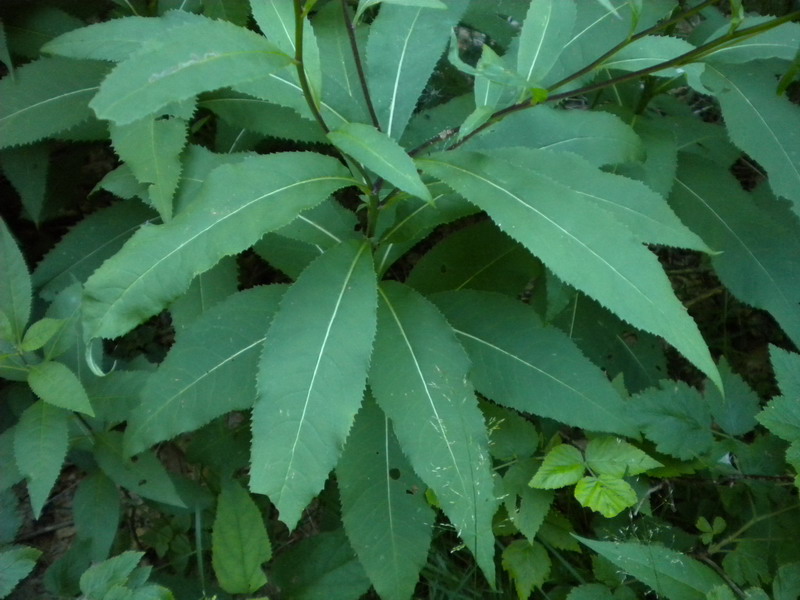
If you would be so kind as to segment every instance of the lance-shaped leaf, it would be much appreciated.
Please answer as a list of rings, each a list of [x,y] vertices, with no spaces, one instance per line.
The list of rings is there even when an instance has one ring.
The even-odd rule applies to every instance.
[[[223,165],[209,175],[199,195],[185,211],[179,214],[168,224],[142,227],[116,255],[104,263],[86,282],[85,318],[89,337],[116,337],[162,309],[185,290],[194,276],[209,269],[224,256],[245,250],[266,233],[286,225],[302,211],[319,203],[334,191],[352,181],[337,160],[312,153],[281,153],[247,158],[236,164]]]
[[[170,439],[178,434],[197,429],[213,419],[230,411],[250,408],[255,400],[255,386],[258,358],[271,319],[285,290],[285,286],[263,286],[236,294],[207,311],[184,331],[156,372],[150,376],[141,394],[142,401],[131,413],[125,435],[125,450],[127,455],[133,455],[158,442]]]
[[[47,193],[51,147],[49,143],[40,143],[5,150],[0,153],[0,165],[4,174],[17,192],[28,216],[39,226]]]
[[[7,326],[11,331],[3,331],[5,327],[0,329],[0,337],[4,337],[6,333],[13,338],[6,341],[13,342],[18,342],[22,340],[24,330],[30,316],[32,296],[31,287],[31,280],[25,260],[5,222],[0,218],[0,269],[3,274],[3,284],[0,288],[0,310],[7,320]]]
[[[36,395],[49,404],[69,410],[82,412],[90,416],[94,416],[94,412],[87,394],[78,377],[64,364],[54,361],[46,361],[33,366],[28,373],[28,383]]]
[[[401,146],[391,138],[369,125],[358,123],[350,123],[326,134],[333,144],[391,183],[410,194],[432,202],[431,194],[421,179],[412,160]]]
[[[681,159],[670,202],[680,217],[691,223],[696,232],[711,246],[720,253],[712,257],[712,264],[721,281],[737,298],[755,307],[769,311],[796,345],[800,343],[800,260],[800,222],[795,214],[772,198],[762,204],[756,204],[750,194],[744,191],[728,170],[697,156]]]
[[[557,60],[566,43],[570,39],[576,16],[576,3],[572,0],[532,0],[519,37],[519,49],[517,57],[517,71],[531,84],[536,84],[545,77]]]
[[[653,254],[636,240],[631,233],[606,211],[586,201],[578,194],[533,171],[522,169],[506,161],[487,155],[461,151],[453,151],[417,161],[424,171],[440,179],[487,212],[504,231],[522,243],[560,278],[590,295],[634,326],[663,337],[721,387],[716,367],[697,327],[673,293],[670,283]]]
[[[170,103],[187,99],[205,91],[209,91],[262,77],[289,64],[290,58],[260,35],[227,22],[204,20],[172,28],[161,42],[148,47],[116,66],[105,80],[91,104],[99,118],[111,120],[119,124],[126,124],[158,111]]]
[[[27,486],[34,515],[37,519],[61,470],[68,446],[68,421],[71,413],[41,401],[37,401],[25,410],[14,430],[14,452],[16,464],[20,472],[27,480]]]
[[[73,501],[73,516],[78,538],[88,541],[91,555],[93,561],[101,561],[107,558],[117,533],[120,516],[120,493],[115,484],[100,471],[96,470],[81,481],[76,491]]]
[[[408,6],[414,6],[438,9],[446,9],[447,5],[440,0],[359,0],[358,7],[354,19],[357,22],[365,10],[380,3],[389,4],[394,4]]]
[[[108,65],[100,62],[74,60],[54,57],[39,59],[16,70],[14,79],[8,76],[0,81],[0,95],[4,99],[0,106],[0,148],[30,143],[63,131],[84,121],[93,115],[87,104],[98,90],[101,81],[108,71]]]
[[[584,357],[569,337],[555,328],[543,327],[536,313],[532,308],[506,296],[495,293],[469,290],[436,294],[432,299],[443,312],[473,361],[471,378],[479,392],[496,402],[521,411],[542,416],[592,431],[607,431],[632,436],[637,434],[636,424],[627,418],[626,406],[603,372]]]
[[[411,6],[383,5],[378,16],[372,24],[366,50],[366,66],[369,88],[382,131],[394,139],[400,138],[424,88],[448,42],[451,29],[457,24],[468,4],[468,0],[449,0],[446,10]]]
[[[325,253],[309,265],[286,293],[269,329],[259,367],[257,400],[253,412],[250,486],[253,491],[268,495],[280,512],[280,519],[292,530],[306,506],[321,489],[337,461],[346,437],[361,404],[376,325],[376,279],[369,246],[363,242],[344,242]]]
[[[377,334],[369,384],[378,403],[389,417],[401,446],[420,478],[435,492],[443,511],[473,554],[488,580],[494,580],[492,518],[497,504],[493,489],[486,428],[471,384],[468,379],[469,361],[448,323],[437,309],[415,291],[399,283],[387,282],[381,286]]]
[[[775,193],[792,201],[794,212],[800,215],[800,109],[787,98],[776,94],[777,83],[769,69],[763,69],[750,64],[736,65],[707,64],[702,81],[717,96],[732,141],[765,168],[769,176],[769,183]]]
[[[598,68],[627,71],[631,72],[652,67],[675,58],[695,49],[693,45],[683,39],[667,36],[644,36],[628,45],[601,64]],[[681,74],[688,69],[698,72],[702,71],[702,67],[698,65],[686,65],[679,68],[669,68],[660,70],[652,73],[657,76],[666,76],[673,77]]]
[[[386,600],[406,600],[412,596],[421,568],[425,563],[432,536],[435,515],[425,499],[424,488],[401,451],[388,419],[371,398],[366,400],[356,419],[336,471],[342,506],[342,519],[347,536],[379,595]]]
[[[794,60],[800,44],[800,23],[788,22],[751,36],[742,37],[730,44],[725,44],[709,53],[703,56],[703,60],[715,63],[741,63],[764,59],[777,58],[788,61]],[[748,27],[761,24],[773,18],[766,16],[745,17],[740,27]],[[727,23],[704,42],[711,41],[727,34],[730,30],[730,24]]]

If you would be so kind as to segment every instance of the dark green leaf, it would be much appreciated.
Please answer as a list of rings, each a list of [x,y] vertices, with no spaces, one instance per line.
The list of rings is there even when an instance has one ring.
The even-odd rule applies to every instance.
[[[731,435],[738,436],[746,434],[756,426],[755,416],[759,409],[760,402],[757,395],[738,374],[732,371],[726,360],[722,358],[719,364],[719,369],[723,382],[725,393],[724,398],[715,387],[710,387],[705,390],[704,396],[709,406],[714,421],[722,430]]]
[[[79,379],[67,366],[60,362],[46,361],[32,367],[28,375],[28,383],[36,395],[49,404],[72,411],[78,411],[93,417],[94,412],[87,394]]]
[[[5,175],[15,188],[28,215],[36,224],[40,223],[46,199],[51,147],[46,143],[41,143],[15,148],[10,148],[0,152],[0,164]]]
[[[528,80],[530,85],[538,84],[549,72],[563,50],[571,35],[577,11],[575,3],[571,0],[532,0],[519,37],[519,49],[517,57],[517,72]]]
[[[24,330],[28,322],[30,316],[32,296],[31,287],[31,280],[26,263],[10,231],[4,221],[0,218],[0,270],[3,274],[3,284],[0,288],[0,310],[6,317],[10,331],[1,333],[11,335],[12,339],[5,340],[11,342],[18,342],[22,340]]]
[[[98,562],[107,558],[117,533],[120,515],[120,501],[119,492],[115,484],[100,471],[95,471],[80,482],[74,496],[73,503],[73,517],[78,536],[89,541],[92,561]]]
[[[42,552],[32,547],[22,546],[4,548],[0,553],[0,598],[4,598],[8,597],[20,581],[26,577],[34,568],[38,559]]]

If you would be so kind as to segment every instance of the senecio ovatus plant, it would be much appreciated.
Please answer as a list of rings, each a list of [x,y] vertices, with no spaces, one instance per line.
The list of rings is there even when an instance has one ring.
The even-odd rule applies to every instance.
[[[71,547],[43,576],[51,593],[95,599],[272,597],[298,599],[530,597],[575,600],[656,597],[676,600],[795,599],[800,591],[800,516],[795,478],[800,462],[800,299],[800,107],[791,99],[800,65],[798,12],[751,15],[741,1],[647,0],[115,0],[111,2],[6,4],[0,52],[7,73],[0,83],[0,165],[21,200],[19,217],[6,205],[1,225],[0,372],[3,376],[0,595],[6,597],[33,568],[41,551],[16,544],[22,489],[36,519],[43,513],[66,463],[78,484],[71,502],[75,532]],[[712,352],[657,257],[676,252],[693,257],[730,299],[771,314],[782,335],[768,351],[782,396],[760,399],[716,346]],[[19,233],[71,215],[71,227],[37,264]],[[98,177],[82,190],[78,180],[87,147],[101,157]],[[161,357],[140,349],[135,338],[159,330]],[[745,187],[734,166],[750,168]]]

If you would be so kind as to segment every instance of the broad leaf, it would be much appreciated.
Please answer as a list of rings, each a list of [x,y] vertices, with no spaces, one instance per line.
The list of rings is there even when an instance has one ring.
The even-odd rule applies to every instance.
[[[377,402],[390,419],[403,451],[422,480],[433,490],[443,510],[472,553],[489,581],[494,579],[492,520],[496,505],[487,446],[487,434],[474,392],[467,378],[469,361],[447,322],[435,307],[411,289],[398,283],[387,282],[381,285],[377,335],[370,373],[370,384]]]
[[[541,489],[554,489],[559,488],[577,483],[583,475],[585,470],[585,465],[581,451],[569,444],[560,444],[548,452],[539,468],[530,482],[530,486]]]
[[[653,459],[641,450],[630,444],[620,439],[606,436],[591,439],[585,450],[586,465],[596,474],[618,477],[634,476],[663,465]]]
[[[782,349],[776,346],[770,346],[770,359],[778,384],[783,395],[792,398],[800,398],[800,355]]]
[[[69,410],[81,412],[90,416],[94,416],[94,412],[86,392],[77,376],[65,365],[60,362],[47,361],[31,367],[28,376],[28,383],[36,395],[49,404]]]
[[[600,475],[599,477],[591,476],[584,477],[575,485],[574,495],[580,504],[598,512],[607,518],[615,517],[627,508],[634,506],[638,499],[636,493],[629,483],[619,477],[611,475]]]
[[[157,112],[173,102],[189,99],[199,93],[259,78],[288,64],[290,58],[258,34],[224,21],[204,20],[172,28],[165,39],[146,48],[118,65],[105,80],[91,104],[99,118],[114,121],[118,124],[125,124]],[[198,49],[197,40],[203,39],[202,49]]]
[[[87,104],[97,91],[101,81],[108,71],[108,65],[100,62],[82,61],[60,58],[42,58],[17,69],[13,80],[9,75],[0,81],[0,96],[4,97],[0,109],[0,148],[30,143],[61,132],[90,118],[92,113]]]
[[[430,192],[420,178],[413,161],[395,141],[371,126],[358,123],[350,123],[326,134],[328,139],[340,149],[389,182],[412,195],[423,199],[429,202],[433,200]]]
[[[28,322],[30,316],[32,296],[31,287],[31,279],[23,256],[5,222],[0,218],[0,269],[3,274],[4,283],[0,288],[0,310],[6,317],[12,338],[6,341],[13,342],[18,342],[22,339],[24,329]]]
[[[125,435],[125,452],[131,456],[159,442],[170,439],[181,433],[197,429],[217,417],[231,411],[248,409],[254,404],[256,393],[255,386],[258,358],[271,319],[285,290],[285,286],[263,286],[236,294],[204,313],[182,334],[156,372],[149,377],[141,396],[141,403],[131,412]]]
[[[704,391],[704,397],[709,406],[714,421],[722,430],[730,435],[737,436],[743,435],[751,431],[756,425],[755,415],[759,410],[760,401],[758,396],[738,374],[732,371],[724,357],[719,362],[719,370],[723,381],[725,393],[724,398],[716,388],[710,387]]]
[[[179,214],[167,225],[143,227],[87,281],[84,313],[90,337],[114,337],[126,332],[143,320],[159,311],[186,289],[194,276],[209,269],[224,256],[240,252],[254,243],[265,233],[286,225],[302,211],[319,203],[335,190],[351,182],[343,168],[335,159],[311,153],[282,153],[248,158],[236,164],[220,166],[209,175],[199,195],[185,211]]]
[[[228,481],[219,494],[212,535],[212,556],[213,568],[221,587],[230,594],[253,594],[266,583],[266,577],[261,565],[272,557],[272,549],[260,510],[246,490],[235,481]]]
[[[51,490],[59,475],[68,447],[68,421],[71,415],[66,411],[41,401],[37,401],[25,410],[14,430],[14,449],[15,461],[20,473],[26,478],[28,491],[34,516],[38,519]]]
[[[293,530],[305,507],[321,489],[337,461],[346,437],[362,399],[375,330],[376,284],[372,258],[366,243],[346,242],[328,251],[310,265],[286,293],[267,333],[258,376],[258,397],[253,412],[250,489],[268,495],[280,512],[280,519]]]
[[[337,481],[342,503],[342,519],[348,538],[378,593],[384,600],[405,600],[412,596],[421,569],[425,564],[431,540],[435,515],[425,500],[424,488],[400,449],[388,419],[372,400],[368,399],[357,416],[336,470]]]
[[[647,585],[660,595],[670,600],[705,600],[706,594],[718,585],[724,585],[724,581],[709,567],[686,555],[668,548],[652,544],[648,545],[630,542],[597,541],[575,536],[579,541],[610,561],[625,572]]]
[[[572,32],[577,10],[574,0],[532,0],[519,37],[519,48],[517,56],[517,71],[532,85],[539,83],[548,73],[557,60]]]
[[[534,587],[541,587],[549,576],[551,567],[551,562],[545,547],[536,542],[530,543],[524,540],[514,540],[503,550],[502,561],[503,568],[512,577],[519,600],[526,600],[530,597]],[[562,0],[554,0],[558,2]]]
[[[626,407],[603,373],[585,358],[566,335],[555,329],[543,327],[534,310],[515,300],[495,293],[462,290],[458,292],[437,294],[432,298],[451,324],[473,362],[471,381],[481,393],[496,402],[518,410],[558,420],[569,425],[583,427],[592,431],[605,431],[635,436],[638,430],[628,417]]]
[[[719,377],[708,350],[696,326],[672,292],[671,287],[656,258],[607,212],[587,202],[578,194],[533,171],[524,170],[500,158],[471,152],[457,151],[417,160],[424,171],[440,179],[486,211],[501,228],[524,245],[559,277],[590,295],[634,326],[663,337],[720,386]]]
[[[0,597],[4,598],[8,597],[20,581],[26,577],[34,569],[37,560],[41,554],[41,550],[26,546],[17,546],[15,547],[5,547],[0,552]]]
[[[120,515],[120,494],[115,484],[100,471],[95,471],[82,480],[78,486],[73,501],[73,511],[75,526],[79,538],[87,540],[90,546],[91,559],[96,562],[107,559],[117,533]]]

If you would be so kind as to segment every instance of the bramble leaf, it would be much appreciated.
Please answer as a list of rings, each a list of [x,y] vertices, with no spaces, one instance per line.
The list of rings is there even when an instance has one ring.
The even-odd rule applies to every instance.
[[[585,458],[586,464],[595,474],[619,477],[633,476],[664,465],[649,456],[641,450],[621,439],[607,436],[590,439],[585,450]]]
[[[560,444],[547,453],[542,464],[529,483],[531,487],[542,489],[555,489],[577,483],[583,476],[585,469],[585,465],[581,451],[569,444]]]
[[[550,573],[551,563],[548,553],[542,545],[537,542],[530,543],[525,540],[515,540],[504,549],[502,557],[502,567],[512,577],[519,600],[525,600],[530,597],[534,587],[539,587],[543,585]]]
[[[584,477],[575,485],[574,495],[581,505],[601,513],[605,518],[613,518],[627,508],[634,506],[638,499],[635,491],[626,481],[619,477],[603,474],[598,477],[590,476]]]

